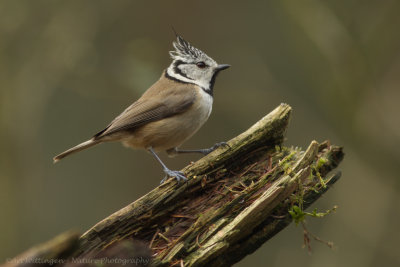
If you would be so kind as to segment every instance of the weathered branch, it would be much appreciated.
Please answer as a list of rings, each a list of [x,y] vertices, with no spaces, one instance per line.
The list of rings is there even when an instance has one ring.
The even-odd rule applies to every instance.
[[[305,152],[295,148],[285,148],[281,146],[291,113],[290,105],[282,104],[246,131],[228,142],[229,147],[220,148],[183,169],[189,179],[188,183],[178,184],[172,178],[131,204],[98,223],[81,236],[79,248],[72,255],[77,258],[95,257],[111,245],[123,240],[139,240],[153,251],[153,266],[165,266],[182,263],[186,266],[226,266],[234,263],[256,250],[259,246],[290,223],[292,219],[288,213],[290,207],[300,201],[307,207],[325,192],[341,176],[327,174],[337,166],[343,157],[342,149],[326,142],[319,144],[314,140]]]

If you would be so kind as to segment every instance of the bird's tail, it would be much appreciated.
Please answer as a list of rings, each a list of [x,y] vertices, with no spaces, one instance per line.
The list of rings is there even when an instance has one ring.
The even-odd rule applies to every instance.
[[[101,142],[98,140],[91,139],[89,140],[84,142],[74,147],[73,147],[58,155],[53,158],[53,162],[55,163],[71,154],[75,153],[93,146]]]

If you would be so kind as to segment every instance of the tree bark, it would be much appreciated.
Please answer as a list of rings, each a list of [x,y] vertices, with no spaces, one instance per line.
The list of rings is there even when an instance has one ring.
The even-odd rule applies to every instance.
[[[151,250],[153,266],[181,265],[188,266],[227,266],[235,263],[254,251],[291,222],[292,218],[288,211],[294,204],[306,208],[315,201],[339,179],[341,173],[329,174],[331,170],[337,167],[344,155],[341,147],[333,146],[327,141],[320,144],[314,140],[304,152],[298,148],[281,147],[291,114],[291,106],[282,104],[243,133],[227,142],[230,147],[221,147],[194,163],[184,168],[183,171],[189,179],[187,183],[178,184],[174,179],[170,179],[139,199],[96,224],[80,237],[78,246],[72,254],[75,259],[92,258],[106,250],[111,246],[123,240],[138,240]]]

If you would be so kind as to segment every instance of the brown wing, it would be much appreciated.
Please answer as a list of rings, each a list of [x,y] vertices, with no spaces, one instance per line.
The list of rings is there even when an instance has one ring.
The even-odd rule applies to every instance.
[[[95,139],[110,135],[122,131],[132,130],[149,122],[155,121],[178,114],[188,109],[193,103],[195,99],[196,92],[194,88],[185,84],[179,84],[172,88],[168,86],[170,88],[160,88],[161,84],[155,84],[139,99],[130,106],[110,123],[107,128],[98,133],[94,137]]]

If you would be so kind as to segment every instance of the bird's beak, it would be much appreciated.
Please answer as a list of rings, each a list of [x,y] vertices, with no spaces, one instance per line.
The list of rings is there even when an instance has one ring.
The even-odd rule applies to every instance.
[[[230,65],[228,64],[221,64],[217,66],[215,70],[218,72],[219,71],[224,70],[230,67]]]

